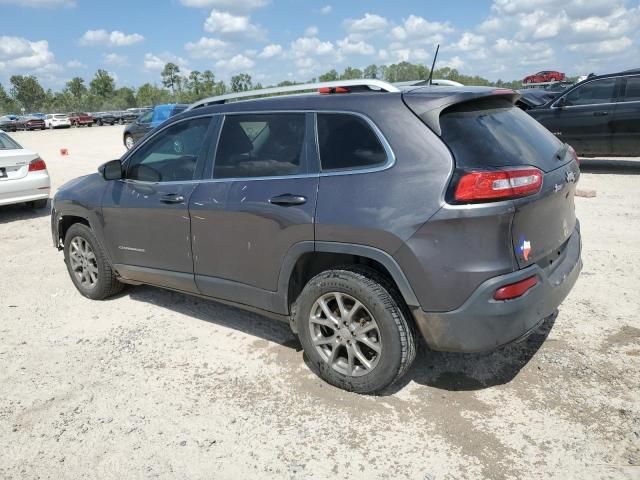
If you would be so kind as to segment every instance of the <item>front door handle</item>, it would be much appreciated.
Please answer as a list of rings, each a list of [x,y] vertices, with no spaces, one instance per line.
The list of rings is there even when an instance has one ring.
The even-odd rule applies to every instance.
[[[284,195],[273,196],[268,202],[275,205],[286,206],[290,206],[301,205],[306,203],[307,199],[305,196],[289,194],[282,194]]]
[[[597,111],[592,114],[595,116],[607,116],[608,114],[608,112],[606,111]]]
[[[177,194],[168,194],[161,197],[160,201],[164,203],[171,204],[183,203],[185,199],[184,196]]]

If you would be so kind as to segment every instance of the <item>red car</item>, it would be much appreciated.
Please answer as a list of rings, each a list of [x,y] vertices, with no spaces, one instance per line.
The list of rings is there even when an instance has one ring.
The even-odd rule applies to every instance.
[[[23,131],[32,130],[45,130],[45,123],[43,119],[35,116],[27,115],[18,118],[15,125],[17,130],[25,130]]]
[[[94,122],[93,118],[90,114],[82,112],[71,112],[73,113],[68,113],[68,117],[71,124],[73,126],[79,127],[84,125],[89,127],[93,126]]]
[[[543,83],[557,81],[563,81],[565,78],[565,74],[561,72],[555,71],[542,71],[532,75],[530,75],[524,78],[522,82],[523,84],[536,83]]]

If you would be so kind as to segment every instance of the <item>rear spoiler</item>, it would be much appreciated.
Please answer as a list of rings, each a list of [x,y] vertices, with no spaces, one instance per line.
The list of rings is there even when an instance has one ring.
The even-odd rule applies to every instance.
[[[431,89],[430,91],[422,89],[416,90],[412,90],[403,94],[403,99],[406,105],[432,130],[439,136],[441,136],[440,117],[443,111],[452,106],[476,101],[494,97],[504,99],[513,104],[522,96],[517,91],[506,89],[483,89],[479,90],[462,90],[446,92],[450,95],[443,95],[444,91]],[[438,95],[432,95],[429,93],[440,94]]]

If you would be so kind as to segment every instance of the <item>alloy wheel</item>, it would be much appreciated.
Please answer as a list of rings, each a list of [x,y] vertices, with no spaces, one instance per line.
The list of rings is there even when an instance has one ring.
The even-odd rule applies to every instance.
[[[350,295],[340,292],[330,292],[318,298],[311,308],[309,320],[309,327],[313,344],[323,360],[333,369],[344,375],[356,377],[370,373],[377,365],[382,352],[382,345],[379,327],[374,317],[360,301]]]
[[[76,236],[71,240],[69,250],[69,258],[72,271],[81,286],[88,289],[95,288],[98,281],[98,268],[96,256],[89,242],[84,237]]]

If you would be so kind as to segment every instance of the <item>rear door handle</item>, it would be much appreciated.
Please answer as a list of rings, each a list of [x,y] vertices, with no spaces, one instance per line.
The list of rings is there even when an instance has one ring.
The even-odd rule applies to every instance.
[[[185,199],[184,196],[177,194],[168,194],[161,197],[160,201],[164,203],[171,204],[183,203]]]
[[[301,205],[306,203],[307,199],[305,196],[289,194],[282,194],[284,195],[273,196],[268,202],[275,205],[286,206],[290,206]]]
[[[608,112],[606,111],[597,111],[592,114],[595,116],[607,116],[608,114]]]

